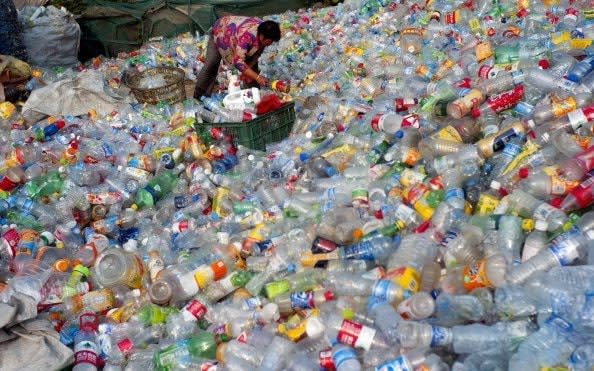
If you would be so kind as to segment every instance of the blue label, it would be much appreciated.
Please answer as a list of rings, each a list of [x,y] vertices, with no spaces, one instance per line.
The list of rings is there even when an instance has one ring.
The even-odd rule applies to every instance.
[[[445,200],[449,200],[454,198],[463,199],[464,199],[464,193],[462,189],[460,188],[451,188],[447,190],[445,194]]]
[[[431,347],[433,347],[449,345],[451,341],[450,336],[450,330],[446,328],[437,326],[432,326],[431,332],[432,331]]]
[[[458,236],[458,232],[453,230],[449,230],[451,231],[447,231],[443,237],[440,244],[443,247],[447,247],[448,243],[457,237]]]
[[[345,362],[352,359],[356,359],[357,357],[354,349],[352,348],[346,348],[346,347],[332,353],[332,359],[337,370],[344,362]]]
[[[580,229],[576,226],[573,226],[569,231],[558,236],[552,241],[549,250],[555,257],[558,261],[560,265],[565,266],[571,264],[578,256],[578,249],[580,246],[579,237],[581,233]]]
[[[310,309],[315,307],[314,299],[314,295],[312,291],[307,291],[305,292],[297,292],[291,293],[290,297],[291,309]]]
[[[394,359],[375,367],[375,371],[413,371],[413,367],[405,356],[401,356],[395,359]]]
[[[255,244],[254,247],[257,251],[258,254],[262,254],[270,249],[274,246],[273,242],[270,240],[265,240]]]
[[[347,258],[351,259],[374,260],[375,258],[373,254],[373,245],[368,241],[364,241],[357,244],[349,246],[344,249],[345,254],[344,254]]]
[[[514,109],[515,113],[516,113],[524,117],[529,117],[532,113],[534,109],[534,106],[530,105],[529,103],[523,102],[519,102],[515,107]]]
[[[372,296],[373,296],[381,300],[386,301],[388,300],[388,291],[390,288],[392,284],[392,282],[388,280],[379,280],[374,286],[372,292]]]
[[[105,157],[109,157],[113,156],[113,151],[109,145],[105,143],[104,142],[101,146],[104,153]]]
[[[508,142],[505,146],[502,152],[505,155],[512,159],[517,156],[520,152],[521,150],[521,146],[511,142]]]

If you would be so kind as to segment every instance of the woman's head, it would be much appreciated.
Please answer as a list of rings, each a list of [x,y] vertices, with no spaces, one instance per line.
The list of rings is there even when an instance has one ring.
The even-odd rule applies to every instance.
[[[263,21],[258,27],[257,32],[258,38],[261,44],[265,46],[269,46],[274,42],[280,41],[281,34],[280,27],[278,23],[273,21]]]

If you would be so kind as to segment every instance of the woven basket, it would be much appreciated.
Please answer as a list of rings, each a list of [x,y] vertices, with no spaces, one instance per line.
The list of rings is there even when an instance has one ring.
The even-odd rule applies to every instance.
[[[125,78],[125,84],[129,87],[136,98],[141,103],[155,104],[159,102],[176,103],[186,98],[186,91],[184,83],[184,79],[185,75],[184,71],[178,68],[168,67],[155,67]],[[157,88],[140,88],[139,85],[141,80],[146,77],[153,75],[162,75],[167,85]]]

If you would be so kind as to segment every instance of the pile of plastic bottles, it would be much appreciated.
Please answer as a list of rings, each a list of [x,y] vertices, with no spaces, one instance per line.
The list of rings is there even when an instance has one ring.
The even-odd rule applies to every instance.
[[[594,56],[590,55],[592,13],[587,2],[521,1],[448,1],[392,3],[373,1],[348,1],[336,7],[276,15],[285,32],[283,39],[260,59],[264,76],[289,80],[299,115],[292,136],[262,152],[235,145],[223,130],[194,128],[196,117],[217,116],[215,105],[189,100],[177,105],[125,106],[107,116],[53,117],[28,127],[13,108],[1,105],[0,221],[2,228],[0,301],[8,301],[15,292],[31,296],[38,304],[38,317],[51,320],[63,343],[74,348],[74,370],[114,369],[329,370],[591,370],[594,365],[594,217],[594,158],[593,125]],[[181,37],[114,60],[97,60],[86,68],[103,68],[107,84],[114,88],[129,67],[185,63],[188,74],[198,65],[204,41]]]

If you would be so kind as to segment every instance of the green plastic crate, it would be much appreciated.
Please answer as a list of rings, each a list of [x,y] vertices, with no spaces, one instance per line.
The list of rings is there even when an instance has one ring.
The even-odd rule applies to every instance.
[[[226,133],[232,135],[234,145],[242,145],[249,148],[259,150],[266,150],[266,144],[280,141],[289,136],[295,120],[294,102],[283,104],[279,109],[265,114],[247,122],[239,123],[197,123],[196,126],[203,126],[220,128]]]

